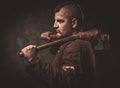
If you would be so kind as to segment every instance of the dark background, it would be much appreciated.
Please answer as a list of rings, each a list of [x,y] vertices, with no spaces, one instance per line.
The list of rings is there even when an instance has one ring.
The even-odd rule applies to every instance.
[[[1,1],[0,6],[0,38],[1,40],[0,44],[1,50],[0,55],[1,53],[0,62],[0,87],[3,88],[9,88],[7,87],[16,88],[41,88],[46,87],[43,83],[33,79],[30,75],[25,72],[25,69],[27,65],[27,63],[24,59],[19,57],[18,54],[21,49],[25,46],[26,46],[30,44],[35,44],[37,45],[45,43],[45,41],[41,40],[39,36],[41,35],[39,34],[45,31],[52,30],[52,26],[54,21],[53,18],[54,16],[53,11],[56,5],[67,0],[42,0],[38,1],[33,0],[35,1]],[[96,0],[80,0],[78,1],[83,9],[85,17],[85,29],[91,29],[95,27],[99,28],[101,29],[103,33],[107,33],[110,34],[110,50],[106,52],[100,52],[96,54],[97,77],[96,85],[97,83],[97,88],[119,88],[120,71],[119,58],[119,27],[119,7],[118,2],[114,1]],[[49,53],[49,48],[42,51],[40,51],[40,55],[41,59],[47,63],[51,62],[53,60],[53,56]]]

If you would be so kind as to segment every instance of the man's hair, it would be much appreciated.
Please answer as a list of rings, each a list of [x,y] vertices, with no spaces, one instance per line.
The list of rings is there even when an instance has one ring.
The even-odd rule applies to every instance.
[[[75,2],[66,2],[68,3],[63,3],[58,5],[55,9],[54,11],[55,13],[58,12],[63,8],[67,9],[68,11],[69,9],[68,14],[68,15],[70,19],[75,18],[78,20],[78,28],[81,29],[82,27],[80,26],[83,26],[84,16],[83,12],[79,4]]]

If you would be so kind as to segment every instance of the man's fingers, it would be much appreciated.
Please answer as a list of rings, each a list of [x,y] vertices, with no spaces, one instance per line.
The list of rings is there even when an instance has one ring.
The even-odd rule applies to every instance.
[[[21,50],[21,52],[25,53],[24,54],[28,52],[31,52],[29,51],[36,48],[36,45],[30,45],[26,47]]]
[[[40,35],[41,38],[44,39],[50,40],[50,34],[52,34],[52,32],[48,31],[49,32],[45,32]]]

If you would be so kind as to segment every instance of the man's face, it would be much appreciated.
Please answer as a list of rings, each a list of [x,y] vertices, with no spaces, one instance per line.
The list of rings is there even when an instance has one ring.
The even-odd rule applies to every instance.
[[[63,36],[70,35],[73,29],[72,28],[72,23],[70,19],[68,19],[67,15],[64,9],[59,10],[61,11],[55,13],[55,18],[54,27],[56,30],[58,36],[62,37]]]

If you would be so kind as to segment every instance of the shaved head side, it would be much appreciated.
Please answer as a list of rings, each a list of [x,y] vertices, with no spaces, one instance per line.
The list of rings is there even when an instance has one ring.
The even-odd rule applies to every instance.
[[[78,29],[80,25],[81,27],[82,21],[82,14],[80,6],[76,3],[65,3],[63,4],[58,5],[55,9],[55,13],[59,12],[59,11],[63,12],[63,15],[67,17],[67,18],[71,20],[71,19],[76,18],[78,22]]]
[[[65,6],[59,10],[64,11],[66,17],[71,19],[74,18],[78,18],[80,16],[79,13],[78,8],[77,10],[76,6],[72,5],[67,5]]]

